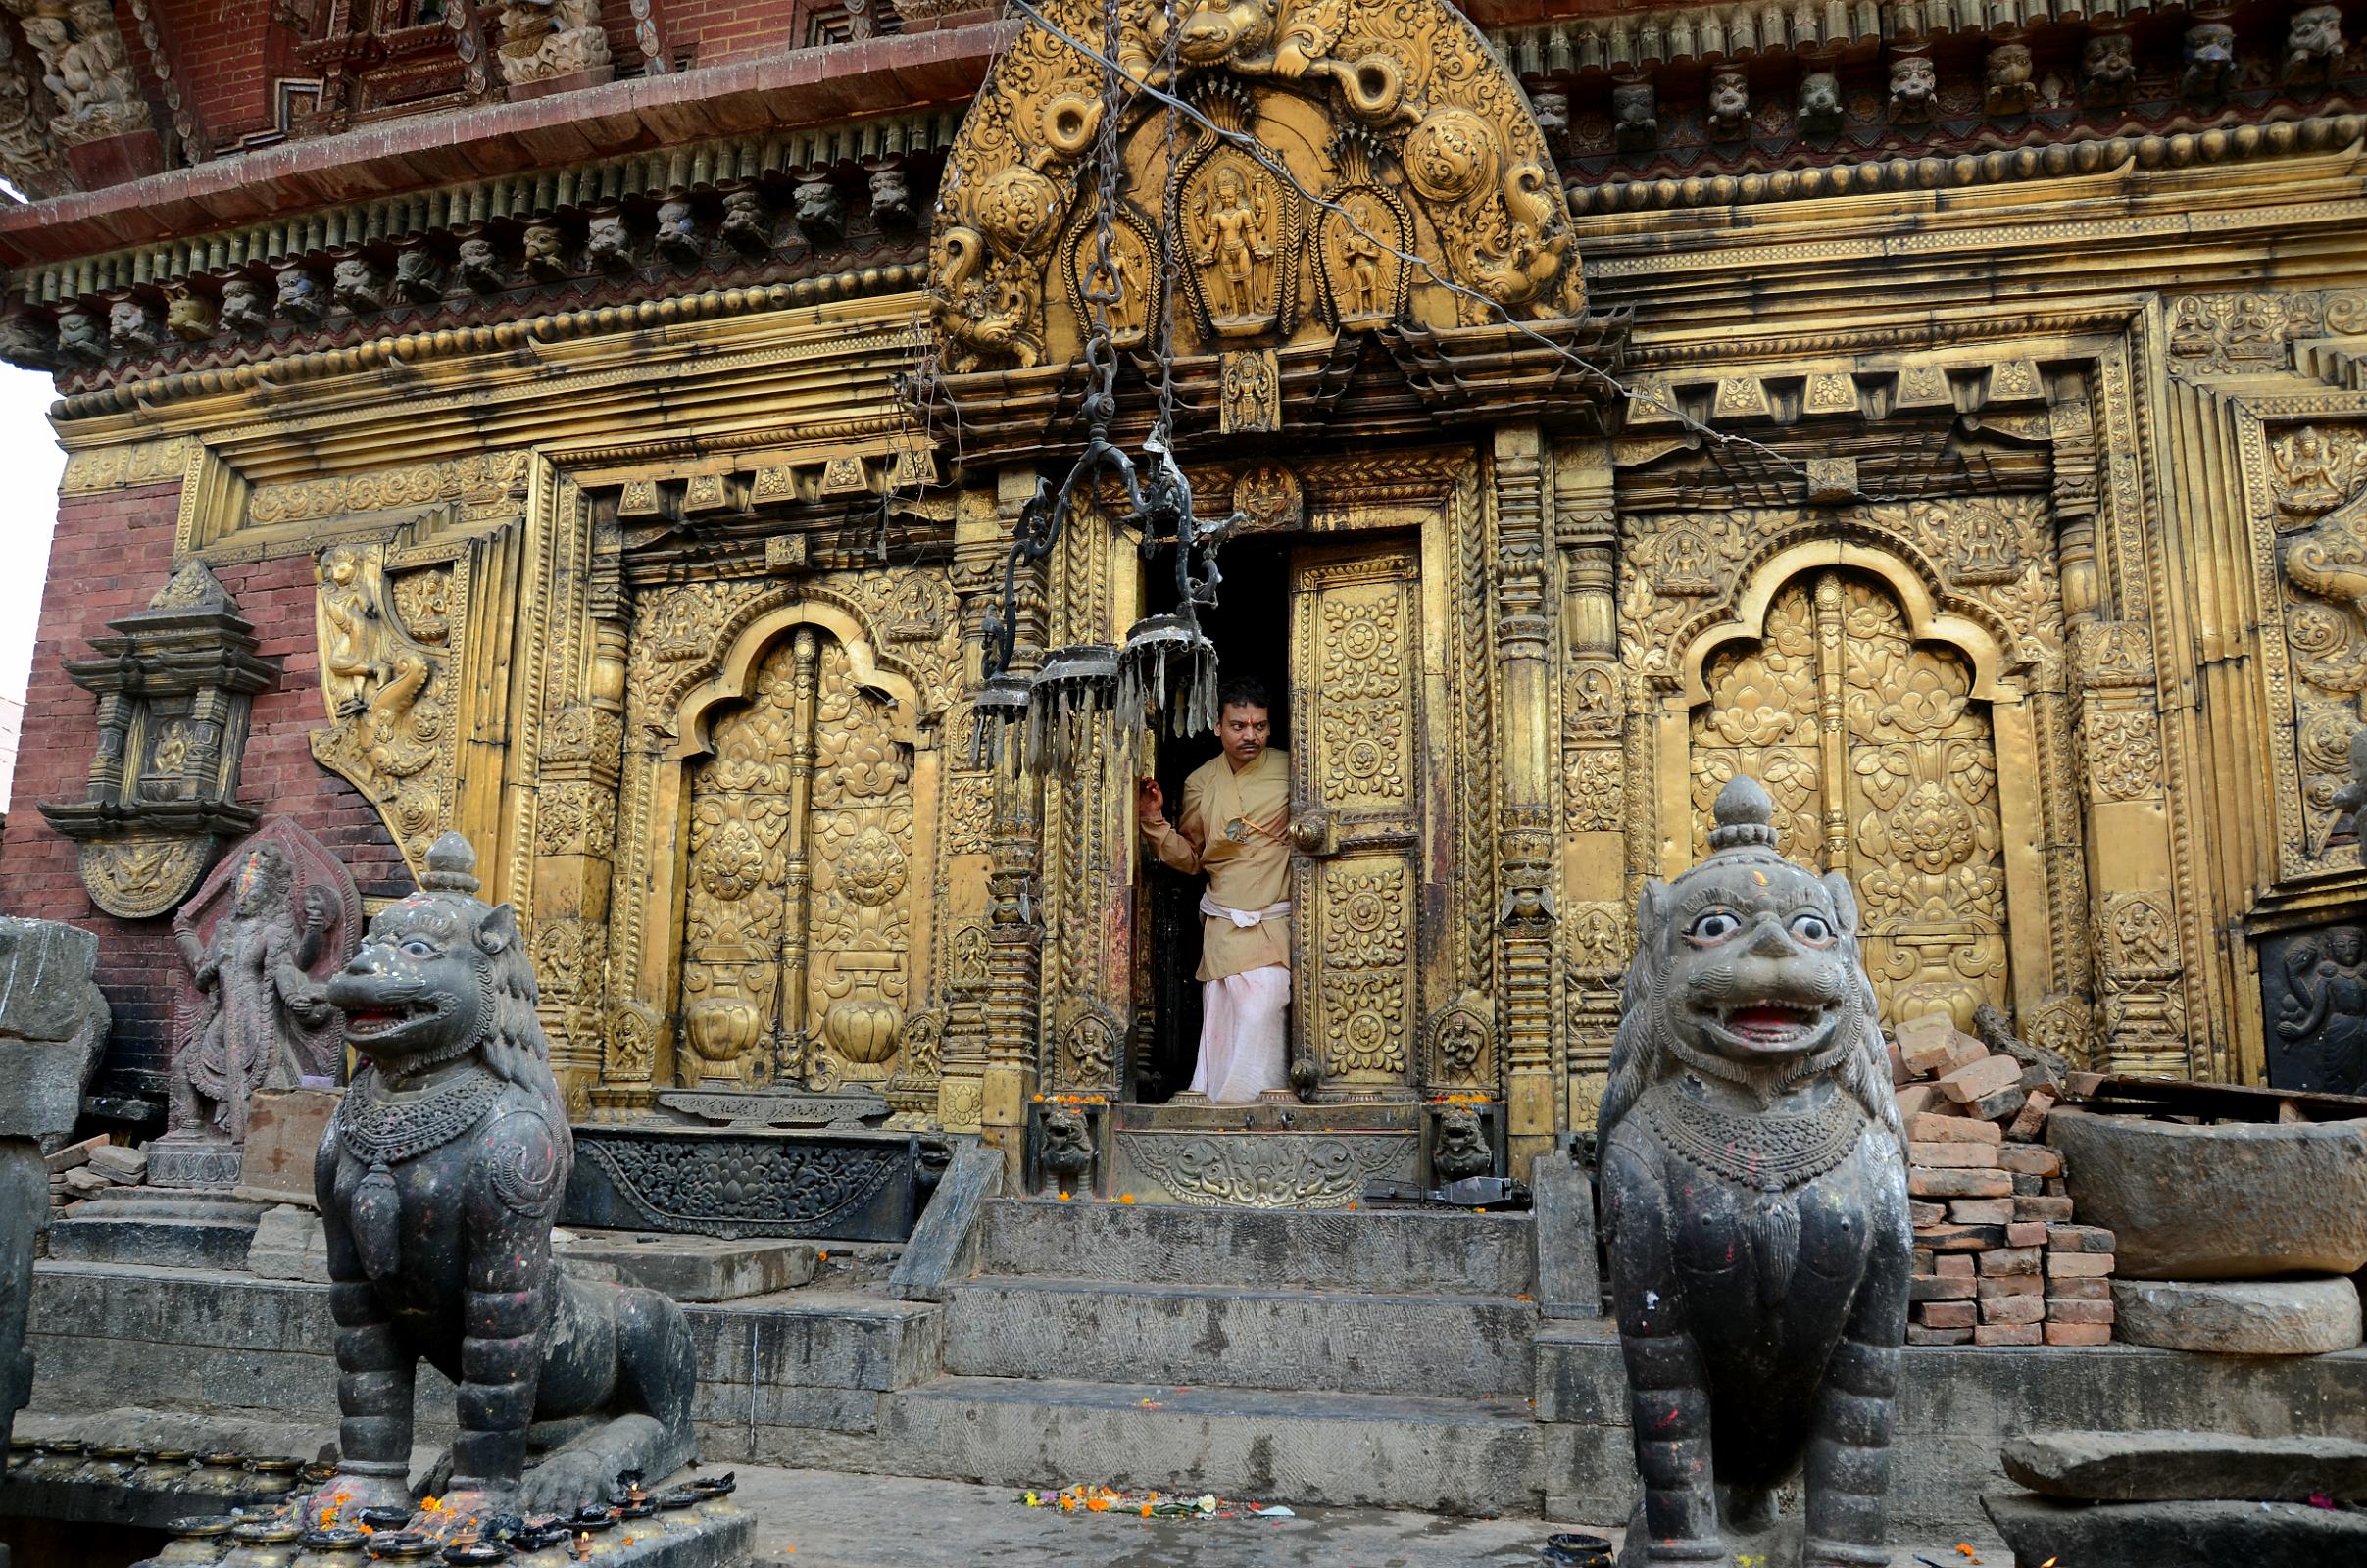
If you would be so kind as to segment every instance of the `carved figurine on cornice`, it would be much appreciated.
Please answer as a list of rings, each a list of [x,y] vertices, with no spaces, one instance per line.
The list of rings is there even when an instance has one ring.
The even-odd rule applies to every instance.
[[[1838,76],[1832,71],[1810,71],[1803,74],[1799,91],[1797,118],[1800,129],[1804,134],[1822,136],[1838,132],[1843,124],[1844,110]]]
[[[499,0],[496,14],[503,33],[496,55],[504,81],[514,86],[595,73],[613,65],[597,0]]]
[[[1558,153],[1566,149],[1570,123],[1568,94],[1562,90],[1541,86],[1529,90],[1530,103],[1539,128],[1546,139],[1549,148]]]
[[[794,192],[794,210],[798,228],[810,245],[817,248],[835,243],[843,237],[845,230],[845,204],[827,169],[814,169],[799,173]]]
[[[0,318],[0,361],[23,368],[45,371],[55,370],[62,364],[58,350],[58,335],[54,324],[31,311],[16,310]]]
[[[94,366],[104,361],[107,355],[106,334],[95,312],[76,306],[61,310],[56,318],[56,354],[61,363],[72,366]]]
[[[527,225],[522,237],[522,261],[527,271],[538,280],[548,282],[567,280],[572,272],[565,254],[565,237],[556,223],[537,222]]]
[[[273,305],[275,314],[303,324],[317,323],[324,314],[328,303],[326,293],[310,268],[301,262],[280,267],[274,273],[275,295]]]
[[[109,307],[109,341],[115,348],[135,355],[152,354],[160,345],[159,327],[153,310],[147,301],[134,294],[124,294],[111,301]]]
[[[587,270],[614,274],[630,272],[635,267],[634,243],[628,220],[619,212],[595,213],[588,219],[584,259]]]
[[[269,326],[270,301],[262,284],[250,278],[231,278],[223,283],[218,319],[221,329],[242,337],[260,336]]]
[[[872,220],[879,226],[894,228],[909,225],[915,217],[907,172],[901,161],[889,159],[866,166]]]
[[[135,79],[110,0],[8,0],[22,19],[25,39],[42,61],[44,84],[62,110],[49,123],[59,142],[74,145],[155,129]]]
[[[1624,152],[1649,152],[1656,146],[1658,139],[1655,91],[1651,80],[1616,82],[1611,89],[1610,99],[1615,144]]]
[[[165,327],[182,342],[202,342],[214,337],[219,321],[219,306],[214,298],[193,288],[183,287],[168,295]]]
[[[2003,43],[1990,51],[1985,63],[1986,108],[1990,116],[2003,118],[2027,115],[2038,97],[2038,89],[2034,79],[2034,60],[2030,49],[2024,42]]]
[[[679,265],[694,265],[704,258],[706,246],[695,208],[686,198],[674,197],[662,203],[656,211],[655,247],[662,256]]]
[[[331,282],[332,297],[337,305],[354,314],[375,313],[384,309],[386,302],[384,274],[367,255],[355,254],[337,259],[333,264]]]
[[[422,240],[406,248],[398,255],[393,283],[396,292],[407,302],[421,305],[435,305],[443,299],[444,270],[440,256]]]
[[[2222,98],[2234,83],[2237,70],[2235,29],[2223,21],[2206,21],[2190,27],[2185,34],[2183,52],[2185,66],[2181,83],[2182,95],[2192,102],[2211,102]]]
[[[752,187],[727,193],[724,203],[724,213],[717,229],[718,237],[745,256],[763,257],[770,254],[775,244],[773,220],[762,192]]]
[[[509,269],[491,240],[481,235],[473,235],[461,240],[454,271],[456,280],[463,289],[481,294],[492,294],[506,289],[511,281]],[[556,229],[544,229],[552,235],[556,254]]]
[[[2134,89],[2137,74],[2132,35],[2116,31],[2092,34],[2083,46],[2081,100],[2088,107],[2116,107],[2127,103]]]
[[[1119,154],[1130,170],[1123,224],[1133,222],[1190,256],[1208,249],[1204,230],[1226,201],[1219,180],[1255,214],[1262,194],[1275,257],[1255,284],[1265,295],[1245,325],[1237,310],[1211,309],[1206,286],[1239,307],[1238,269],[1184,272],[1189,311],[1176,313],[1179,358],[1233,349],[1245,335],[1307,340],[1337,329],[1337,312],[1307,309],[1320,285],[1301,288],[1308,235],[1335,252],[1337,216],[1306,199],[1353,190],[1405,209],[1406,232],[1390,240],[1430,248],[1437,273],[1480,297],[1458,296],[1416,275],[1402,318],[1426,329],[1584,317],[1586,307],[1566,203],[1529,101],[1468,21],[1441,0],[1204,0],[1181,14],[1172,51],[1174,82],[1220,129],[1186,122],[1175,177],[1165,175],[1165,120],[1156,104],[1136,97],[1120,111]],[[931,250],[932,303],[945,368],[954,374],[1021,369],[1073,353],[1081,333],[1073,278],[1049,276],[1056,263],[1071,272],[1092,205],[1092,155],[1101,127],[1099,71],[1042,25],[1025,26],[996,66],[949,154]],[[1139,79],[1166,74],[1166,12],[1135,4],[1122,16],[1118,62]],[[1086,0],[1054,0],[1052,23],[1091,35],[1100,20]]]
[[[2327,84],[2343,61],[2345,50],[2340,6],[2322,3],[2294,11],[2290,20],[2283,74],[2287,85],[2311,86]]]
[[[1895,54],[1890,65],[1889,122],[1895,125],[1922,124],[1930,122],[1937,106],[1938,92],[1936,66],[1932,59],[1921,53]]]
[[[1740,70],[1721,70],[1712,74],[1706,108],[1707,126],[1713,140],[1736,140],[1748,135],[1751,123],[1748,74]]]

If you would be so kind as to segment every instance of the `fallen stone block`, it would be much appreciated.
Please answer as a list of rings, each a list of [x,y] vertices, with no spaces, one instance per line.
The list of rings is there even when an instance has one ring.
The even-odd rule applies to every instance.
[[[2130,1343],[2209,1353],[2271,1355],[2317,1354],[2353,1348],[2361,1343],[2361,1306],[2357,1288],[2345,1277],[2289,1281],[2113,1281],[2117,1336]]]
[[[2006,1476],[2033,1492],[2055,1497],[2109,1502],[2198,1500],[2305,1501],[2315,1493],[2342,1501],[2367,1496],[2367,1443],[2329,1437],[2252,1437],[2194,1431],[2056,1431],[2026,1434],[2006,1440],[1999,1454]]]
[[[107,1144],[91,1150],[88,1162],[91,1168],[123,1185],[138,1185],[145,1177],[148,1161],[145,1152],[121,1146]]]
[[[323,1225],[318,1210],[292,1204],[282,1204],[266,1211],[258,1222],[247,1255],[247,1270],[261,1278],[329,1283]]]
[[[2025,1494],[1984,1495],[1982,1504],[2021,1564],[2039,1565],[2051,1559],[2070,1568],[2166,1568],[2170,1565],[2239,1565],[2243,1568],[2313,1568],[2367,1559],[2367,1513],[2323,1509],[2296,1503],[2212,1500],[2086,1504]]]
[[[2367,1264],[2367,1121],[2199,1126],[2062,1109],[2048,1119],[2047,1140],[2063,1153],[2080,1220],[2115,1231],[2123,1277],[2168,1280],[2242,1279],[2311,1273],[2351,1274]]]

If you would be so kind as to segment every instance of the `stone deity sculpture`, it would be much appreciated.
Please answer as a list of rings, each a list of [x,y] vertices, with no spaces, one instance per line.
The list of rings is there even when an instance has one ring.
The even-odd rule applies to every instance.
[[[1711,856],[1672,883],[1647,882],[1600,1122],[1603,1216],[1644,1492],[1620,1563],[1722,1563],[1740,1549],[1772,1563],[1885,1564],[1884,1541],[1891,1426],[1912,1254],[1901,1129],[1889,1086],[1873,995],[1858,954],[1855,900],[1843,874],[1819,875],[1780,858],[1769,796],[1754,780],[1736,777],[1717,797]],[[1805,1551],[1779,1547],[1772,1499],[1805,1462]]]
[[[244,1142],[249,1102],[258,1089],[295,1089],[303,1072],[294,1046],[300,1031],[325,1022],[329,1009],[319,985],[306,971],[321,955],[322,935],[337,916],[336,899],[327,886],[308,886],[299,908],[291,898],[292,867],[278,844],[266,841],[246,851],[236,872],[231,906],[206,937],[186,923],[176,922],[175,940],[201,999],[193,1030],[172,1064],[169,1136],[237,1145]]]
[[[582,1282],[556,1272],[551,1232],[572,1163],[573,1144],[535,1006],[536,983],[513,910],[474,898],[473,852],[450,832],[431,847],[420,889],[376,916],[358,955],[326,987],[352,1048],[366,1059],[319,1150],[315,1175],[326,1239],[342,1421],[340,1471],[306,1507],[408,1505],[415,1365],[423,1357],[458,1385],[458,1438],[428,1483],[454,1513],[555,1512],[617,1498],[620,1471],[660,1478],[693,1458],[694,1346],[681,1308],[656,1292]],[[567,1434],[560,1446],[528,1469],[530,1426]]]

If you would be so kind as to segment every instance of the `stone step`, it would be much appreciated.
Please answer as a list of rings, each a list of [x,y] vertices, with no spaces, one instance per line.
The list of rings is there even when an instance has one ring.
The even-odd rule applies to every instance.
[[[1191,1285],[1422,1292],[1509,1297],[1534,1294],[1535,1256],[1529,1215],[1378,1210],[1303,1212],[1205,1209],[1179,1206],[999,1200],[984,1206],[980,1273]]]
[[[958,1375],[1160,1383],[1191,1386],[1384,1394],[1415,1389],[1463,1396],[1506,1396],[1525,1399],[1533,1390],[1535,1304],[1502,1297],[1385,1294],[983,1277],[955,1288],[945,1323],[945,1370]]]
[[[1078,1481],[1184,1494],[1210,1493],[1235,1500],[1409,1508],[1458,1514],[1534,1513],[1539,1505],[1538,1434],[1522,1401],[1231,1390],[953,1376],[893,1395],[882,1422],[882,1455],[895,1472],[1052,1490]]]

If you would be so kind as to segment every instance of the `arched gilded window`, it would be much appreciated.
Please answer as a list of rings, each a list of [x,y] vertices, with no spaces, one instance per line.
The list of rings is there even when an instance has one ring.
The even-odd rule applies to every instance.
[[[1859,901],[1865,963],[1880,996],[1885,1024],[1945,1006],[1966,1029],[1979,1003],[2009,1004],[2006,880],[1996,746],[1989,705],[1973,697],[1973,670],[1961,653],[1946,644],[1915,641],[1899,602],[1878,578],[1842,568],[1795,576],[1772,595],[1758,639],[1728,644],[1713,655],[1701,672],[1710,700],[1693,710],[1691,726],[1694,854],[1706,855],[1710,804],[1725,781],[1744,771],[1761,779],[1778,803],[1785,854],[1848,872]]]

